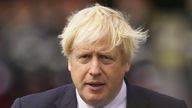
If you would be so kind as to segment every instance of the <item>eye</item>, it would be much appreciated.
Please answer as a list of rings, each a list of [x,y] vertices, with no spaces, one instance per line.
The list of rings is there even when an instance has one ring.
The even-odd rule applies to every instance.
[[[113,62],[114,59],[112,57],[105,55],[100,55],[99,58],[104,64],[108,64]]]
[[[79,56],[78,59],[81,63],[86,63],[90,60],[92,56],[89,54],[83,54]]]
[[[100,59],[107,59],[105,60],[112,59],[110,57],[103,55],[102,56],[101,54]]]
[[[87,58],[91,58],[91,55],[89,54],[84,54],[79,57],[85,59]]]

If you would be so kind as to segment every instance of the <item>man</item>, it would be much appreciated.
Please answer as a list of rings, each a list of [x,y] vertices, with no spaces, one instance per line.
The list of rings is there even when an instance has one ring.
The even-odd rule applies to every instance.
[[[145,32],[141,32],[138,30],[133,30],[127,22],[121,13],[112,9],[96,4],[95,6],[89,7],[82,10],[70,17],[68,23],[63,32],[60,36],[64,55],[68,58],[68,68],[71,73],[73,84],[71,84],[41,93],[34,94],[20,98],[16,99],[11,108],[186,108],[185,102],[163,95],[162,95],[146,89],[130,85],[127,81],[125,77],[125,73],[129,71],[132,56],[139,46],[139,43],[145,40],[146,36]]]

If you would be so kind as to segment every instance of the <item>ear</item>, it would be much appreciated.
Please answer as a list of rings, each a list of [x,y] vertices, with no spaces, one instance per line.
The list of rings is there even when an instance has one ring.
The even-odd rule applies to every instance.
[[[68,62],[68,70],[71,71],[71,64],[69,59]]]
[[[126,62],[125,65],[125,72],[127,73],[130,69],[131,63],[130,62]]]

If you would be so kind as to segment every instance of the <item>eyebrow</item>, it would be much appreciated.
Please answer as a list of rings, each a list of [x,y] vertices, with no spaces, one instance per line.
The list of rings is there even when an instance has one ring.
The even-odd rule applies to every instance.
[[[113,54],[114,55],[116,51],[115,52],[115,48],[109,48],[111,47],[107,48],[101,48],[103,47],[99,48],[96,49],[99,49],[95,51],[97,51],[101,53],[101,54],[110,53],[112,52]],[[90,47],[86,47],[80,48],[80,49],[76,47],[76,48],[73,49],[73,51],[81,52],[86,53],[86,52],[89,53],[90,51]],[[91,50],[91,52],[93,51],[95,50]]]

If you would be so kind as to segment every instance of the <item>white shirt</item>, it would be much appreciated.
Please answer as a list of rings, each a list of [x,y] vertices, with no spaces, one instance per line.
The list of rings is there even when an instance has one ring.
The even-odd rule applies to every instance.
[[[126,94],[127,90],[125,82],[123,81],[122,87],[121,88],[118,94],[110,103],[103,107],[104,108],[126,108]],[[76,90],[77,104],[78,104],[77,107],[80,108],[94,108],[94,107],[89,105],[85,103],[79,95],[77,91],[77,88]]]

